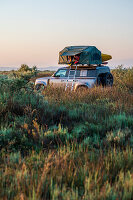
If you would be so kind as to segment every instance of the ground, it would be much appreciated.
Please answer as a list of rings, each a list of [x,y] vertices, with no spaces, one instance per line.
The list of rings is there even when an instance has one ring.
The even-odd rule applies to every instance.
[[[66,92],[61,88],[54,90],[50,87],[43,91],[34,91],[34,82],[35,78],[52,74],[49,72],[38,72],[36,68],[28,70],[24,66],[22,70],[11,72],[1,72],[0,81],[0,177],[0,199],[60,199],[64,200],[71,199],[133,199],[133,98],[133,68],[129,69],[124,69],[121,67],[111,71],[114,77],[114,86],[111,88],[96,87],[83,92]]]

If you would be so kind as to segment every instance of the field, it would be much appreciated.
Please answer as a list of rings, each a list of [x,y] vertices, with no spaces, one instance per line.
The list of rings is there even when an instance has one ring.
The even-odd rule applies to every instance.
[[[57,89],[49,88],[39,91],[34,91],[34,81],[36,77],[50,75],[50,72],[38,72],[35,66],[31,69],[26,66],[22,66],[18,71],[4,72],[0,72],[0,199],[31,200],[50,200],[84,200],[117,199],[128,200],[133,199],[133,68],[128,69],[124,69],[120,66],[112,71],[114,78],[114,86],[111,88],[96,87],[83,92],[65,92],[62,88]]]

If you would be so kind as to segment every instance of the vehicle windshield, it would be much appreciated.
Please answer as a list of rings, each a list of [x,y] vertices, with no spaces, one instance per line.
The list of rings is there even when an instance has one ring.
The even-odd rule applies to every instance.
[[[59,69],[54,75],[54,77],[66,77],[67,71],[67,69]]]

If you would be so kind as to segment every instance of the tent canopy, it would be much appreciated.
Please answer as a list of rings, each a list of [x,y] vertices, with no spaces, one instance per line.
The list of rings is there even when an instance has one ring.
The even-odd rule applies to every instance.
[[[101,64],[102,62],[101,51],[100,51],[94,46],[68,46],[70,47],[66,47],[61,51],[59,53],[59,64],[69,64],[68,56],[73,56],[78,55],[80,56],[79,63],[77,64],[82,64],[82,65],[86,64],[90,65],[95,64]]]

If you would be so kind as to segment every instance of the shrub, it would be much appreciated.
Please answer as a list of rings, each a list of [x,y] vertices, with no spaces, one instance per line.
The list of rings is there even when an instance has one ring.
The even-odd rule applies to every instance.
[[[65,91],[61,88],[56,89],[48,88],[44,91],[34,91],[34,85],[33,80],[37,73],[36,68],[30,68],[26,65],[22,65],[21,69],[9,75],[0,76],[0,171],[0,199],[11,199],[75,199],[132,199],[133,194],[132,189],[133,154],[132,150],[133,144],[133,112],[132,73],[132,69],[124,69],[120,68],[112,71],[114,75],[114,87],[108,88],[96,87],[82,93],[76,92]]]

